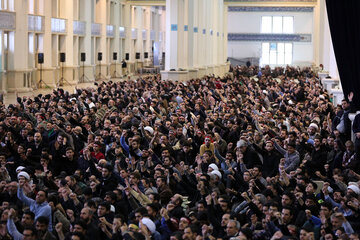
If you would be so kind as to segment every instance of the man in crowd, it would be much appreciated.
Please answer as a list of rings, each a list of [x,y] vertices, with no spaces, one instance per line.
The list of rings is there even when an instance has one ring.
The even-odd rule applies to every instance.
[[[336,234],[343,239],[359,234],[360,176],[358,140],[355,144],[351,141],[348,115],[353,110],[351,93],[341,106],[333,106],[330,97],[312,69],[240,66],[234,68],[233,74],[220,78],[209,76],[185,82],[162,81],[159,75],[140,77],[136,80],[97,83],[95,88],[78,89],[72,94],[61,89],[55,90],[50,94],[19,98],[16,104],[5,106],[0,103],[0,197],[1,220],[7,224],[1,228],[1,237],[9,234],[15,239],[82,239],[157,239],[305,239],[319,238],[328,239]],[[34,217],[22,211],[27,206]],[[354,132],[358,134],[360,126],[354,125]],[[333,143],[328,144],[325,139],[332,139]],[[251,77],[257,72],[257,80]]]

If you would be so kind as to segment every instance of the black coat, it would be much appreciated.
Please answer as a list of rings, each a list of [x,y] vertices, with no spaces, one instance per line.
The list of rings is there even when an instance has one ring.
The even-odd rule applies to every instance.
[[[274,177],[278,172],[278,167],[280,160],[282,156],[275,150],[273,150],[269,152],[265,151],[263,155],[262,153],[263,158],[263,162],[262,175],[264,178],[269,177]]]
[[[244,164],[245,164],[247,169],[251,169],[252,168],[256,165],[262,165],[262,163],[259,156],[257,152],[248,147],[244,153],[243,154],[243,158]]]

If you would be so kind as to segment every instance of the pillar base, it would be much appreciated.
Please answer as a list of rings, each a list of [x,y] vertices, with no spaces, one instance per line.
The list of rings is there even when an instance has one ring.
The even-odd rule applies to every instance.
[[[225,68],[224,64],[220,64],[218,65],[219,69],[219,77],[221,77],[221,78],[225,76]]]
[[[329,72],[324,71],[320,71],[319,73],[318,71],[318,76],[320,79],[321,80],[322,80],[329,76]]]
[[[135,61],[135,73],[138,73],[140,69],[142,69],[144,65],[145,64],[141,61],[137,61],[136,63]]]
[[[7,92],[7,76],[6,71],[1,71],[0,69],[0,94],[6,94]]]
[[[95,73],[94,68],[95,70],[95,65],[80,65],[79,68],[78,72],[79,76],[78,79],[79,79],[78,83],[82,83],[93,82],[95,81]],[[84,73],[84,77],[83,75]]]
[[[226,63],[222,64],[220,66],[220,73],[221,73],[220,77],[223,77],[228,73],[229,69],[229,65]]]
[[[110,74],[109,68],[110,70],[110,65],[108,64],[97,64],[96,67],[95,71],[95,75],[94,77],[96,81],[105,80],[109,80],[110,78]]]
[[[188,81],[189,79],[189,71],[161,71],[161,79],[164,80],[181,81]]]
[[[127,75],[130,75],[135,73],[136,71],[136,63],[134,62],[127,62]]]
[[[340,80],[338,79],[331,79],[327,78],[323,78],[322,77],[321,82],[326,90],[329,92],[330,92],[332,88],[334,88],[339,85]]]
[[[143,66],[144,67],[151,67],[153,63],[152,62],[150,59],[146,59],[145,61],[144,59]]]
[[[110,63],[109,69],[111,78],[121,78],[122,76],[122,67],[121,63],[112,63],[111,65]]]
[[[344,98],[343,90],[341,89],[334,88],[332,89],[331,89],[330,93],[333,94],[333,104],[334,106],[341,105],[342,98],[343,100]]]
[[[33,69],[18,69],[16,70],[8,70],[6,75],[7,85],[7,91],[10,92],[29,92],[33,91],[33,87],[32,89],[33,83],[31,82],[35,81],[35,75]]]
[[[224,73],[225,75],[229,73],[231,63],[229,61],[225,63],[225,72]]]
[[[221,71],[221,66],[219,65],[215,65],[214,68],[214,73],[213,74],[217,77],[221,77],[222,76]]]
[[[200,70],[196,69],[188,69],[189,74],[188,72],[189,79],[194,79],[198,78],[198,71]]]
[[[42,79],[45,84],[42,83],[42,88],[45,88],[47,84],[50,88],[56,88],[57,84],[56,86],[57,81],[56,80],[61,78],[61,72],[59,72],[59,68],[53,67],[49,67],[45,68],[42,68]],[[39,67],[36,71],[36,77],[37,75],[36,83],[39,83],[40,79],[40,71]]]
[[[208,67],[207,65],[206,74],[206,75],[210,75],[214,74],[214,72],[215,66],[213,65],[209,65]]]
[[[201,78],[205,76],[206,74],[207,76],[207,67],[199,67],[198,70],[198,78]]]
[[[56,86],[60,86],[75,85],[78,83],[79,79],[79,66],[61,66],[57,68],[58,75],[57,76]],[[61,78],[63,77],[64,79],[62,80]]]

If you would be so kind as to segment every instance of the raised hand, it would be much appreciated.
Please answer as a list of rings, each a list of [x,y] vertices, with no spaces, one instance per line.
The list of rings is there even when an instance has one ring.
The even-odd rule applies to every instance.
[[[60,222],[55,225],[55,229],[57,233],[62,232],[63,228],[63,224]]]

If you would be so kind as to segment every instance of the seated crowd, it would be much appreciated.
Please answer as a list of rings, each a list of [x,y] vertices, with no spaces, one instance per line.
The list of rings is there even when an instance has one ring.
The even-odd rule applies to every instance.
[[[94,239],[211,239],[327,239],[358,239],[360,227],[360,163],[360,118],[356,117],[353,126],[355,141],[351,141],[351,122],[348,116],[353,110],[351,92],[341,106],[333,106],[331,97],[322,87],[314,72],[309,68],[300,69],[291,67],[274,69],[242,66],[233,68],[232,73],[221,79],[210,76],[186,82],[161,81],[159,76],[145,76],[133,81],[99,83],[94,88],[76,89],[74,94],[58,89],[47,95],[19,98],[16,103],[8,106],[0,105],[0,214],[0,239],[90,240]]]

